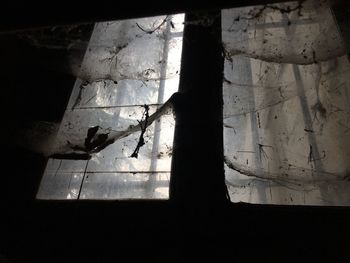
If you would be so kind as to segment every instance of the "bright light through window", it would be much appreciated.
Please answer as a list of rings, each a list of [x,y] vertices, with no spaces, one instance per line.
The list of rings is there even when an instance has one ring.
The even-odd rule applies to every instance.
[[[350,65],[346,49],[329,5],[327,1],[308,0],[301,3],[296,1],[276,4],[272,6],[255,6],[226,10],[222,11],[223,41],[226,51],[224,87],[224,142],[226,183],[232,201],[261,204],[350,206],[349,161],[349,95],[350,90],[349,75]]]
[[[90,159],[84,160],[71,153],[79,152],[79,145],[92,149],[93,145],[113,134],[120,134],[135,127],[158,110],[178,90],[184,14],[99,23],[95,25],[85,56],[80,68],[76,69],[77,79],[57,136],[56,142],[51,151],[54,157],[49,159],[37,196],[38,199],[167,199],[168,195],[174,130],[175,121],[171,109],[143,130],[130,132],[127,136],[122,136],[104,148],[93,152]]]

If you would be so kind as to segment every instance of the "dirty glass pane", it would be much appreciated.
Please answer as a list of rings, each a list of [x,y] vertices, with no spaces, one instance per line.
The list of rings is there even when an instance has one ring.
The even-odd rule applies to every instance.
[[[350,206],[350,183],[349,179],[350,159],[350,121],[349,117],[350,67],[344,44],[327,1],[317,1],[310,0],[288,3],[222,10],[222,34],[225,51],[224,94],[224,144],[226,184],[232,201],[264,204],[325,205]]]
[[[178,89],[182,41],[183,22],[184,16],[180,14],[147,18],[97,23],[94,28],[88,47],[81,65],[74,68],[77,79],[69,102],[55,141],[51,147],[48,162],[37,197],[43,199],[168,199],[169,176],[171,162],[174,125],[175,121],[168,100]]]
[[[87,173],[84,182],[81,193],[80,198],[85,199],[120,199],[133,197],[134,198],[161,199],[168,198],[168,188],[170,176],[170,173],[148,173],[142,172],[140,173]]]

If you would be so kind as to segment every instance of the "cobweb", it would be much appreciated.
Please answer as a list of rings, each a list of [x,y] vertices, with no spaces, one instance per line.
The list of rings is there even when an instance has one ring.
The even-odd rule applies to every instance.
[[[43,199],[138,199],[168,198],[168,194],[172,148],[175,121],[171,110],[173,94],[177,92],[178,88],[182,41],[183,21],[184,15],[174,15],[96,23],[81,66],[72,64],[72,71],[77,79],[55,141],[45,154],[50,157],[36,198]]]
[[[224,93],[224,117],[225,165],[226,181],[232,201],[267,204],[324,205],[350,205],[350,172],[350,157],[349,73],[350,67],[344,44],[327,1],[316,1],[311,0],[279,4],[222,10],[223,43],[225,52]]]

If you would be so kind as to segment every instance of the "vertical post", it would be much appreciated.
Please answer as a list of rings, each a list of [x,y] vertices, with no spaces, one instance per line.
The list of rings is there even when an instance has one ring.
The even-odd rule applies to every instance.
[[[157,103],[160,105],[157,106],[157,110],[160,108],[162,103],[164,103],[165,84],[166,82],[168,61],[169,45],[171,37],[171,22],[172,16],[167,16],[166,27],[164,34],[164,41],[162,53],[160,59],[162,61],[160,69],[160,78]],[[153,171],[157,171],[158,158],[157,155],[158,155],[160,139],[161,123],[160,121],[156,121],[154,127],[152,150],[151,154],[152,154],[150,167],[149,170],[153,172]],[[147,191],[150,197],[154,194],[152,190],[156,181],[157,173],[151,173],[149,177],[147,184]]]
[[[172,165],[172,173],[170,185],[170,199],[179,203],[203,204],[203,206],[214,205],[227,200],[224,172],[223,151],[223,124],[222,109],[223,105],[222,90],[222,84],[224,60],[222,52],[221,29],[221,10],[213,11],[186,13],[183,43],[180,84],[179,90],[182,95],[175,105],[176,119]]]

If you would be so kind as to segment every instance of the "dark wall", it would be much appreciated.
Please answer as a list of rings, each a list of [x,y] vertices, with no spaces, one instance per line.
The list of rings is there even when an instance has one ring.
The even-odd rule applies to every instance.
[[[69,65],[73,54],[79,60],[81,61],[83,52],[68,50],[64,47],[69,45],[69,41],[62,41],[70,34],[62,35],[63,30],[53,29],[48,30],[26,31],[18,33],[0,35],[0,73],[1,99],[0,110],[1,118],[0,141],[2,152],[2,174],[1,179],[4,187],[1,195],[7,201],[12,202],[16,200],[20,203],[24,201],[33,200],[46,162],[45,158],[28,150],[27,143],[23,138],[34,125],[41,122],[49,123],[59,123],[62,117],[75,81],[75,76],[71,73]],[[93,26],[84,26],[84,33],[79,36],[82,40],[88,41]],[[55,43],[59,43],[62,47],[54,48]],[[50,35],[52,39],[44,38],[45,34]],[[73,36],[77,38],[77,34]]]
[[[22,129],[24,124],[36,121],[57,121],[61,119],[75,79],[64,66],[67,62],[67,53],[36,47],[16,35],[2,34],[0,38],[1,78],[2,93],[1,114],[1,147],[2,151],[0,236],[0,253],[13,262],[143,262],[147,261],[160,262],[198,262],[206,260],[215,262],[276,261],[315,261],[348,262],[350,258],[348,251],[350,232],[349,226],[350,212],[349,208],[313,207],[263,206],[220,202],[206,206],[201,198],[187,202],[142,201],[124,202],[119,201],[103,202],[82,201],[78,202],[50,202],[36,201],[35,196],[46,161],[44,157],[21,148],[11,143],[14,131]],[[89,12],[75,18],[79,20],[95,17],[91,8]],[[137,9],[134,13],[141,12],[148,12],[143,9]],[[44,18],[40,23],[48,22],[45,14]],[[125,16],[133,14],[129,9]],[[111,10],[106,10],[108,18]],[[14,23],[8,15],[9,23]],[[23,22],[19,19],[17,25]],[[173,1],[170,5],[176,6]]]
[[[262,4],[289,1],[287,0],[227,0],[205,1],[189,1],[185,0],[171,1],[151,0],[153,1],[103,1],[87,3],[86,1],[72,1],[66,0],[37,2],[22,0],[13,1],[9,0],[3,0],[0,12],[0,31],[20,30],[24,28],[29,28],[41,26],[64,24],[81,23],[99,21],[106,21],[118,19],[122,19],[170,14],[182,13],[197,10],[203,10]]]

